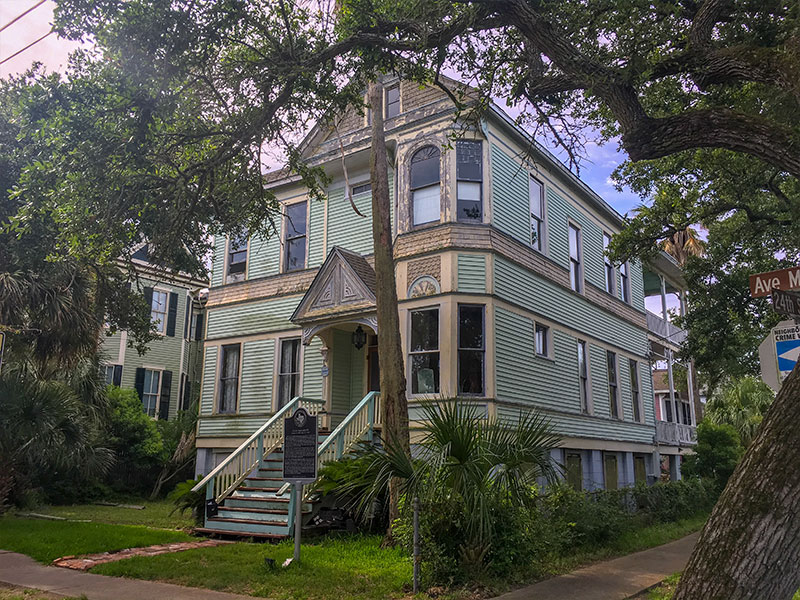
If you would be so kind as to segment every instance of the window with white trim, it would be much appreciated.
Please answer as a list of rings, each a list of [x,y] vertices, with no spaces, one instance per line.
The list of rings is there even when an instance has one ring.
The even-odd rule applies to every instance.
[[[152,293],[151,308],[151,321],[155,324],[157,332],[164,334],[166,331],[168,304],[168,293],[164,291],[153,289]]]
[[[159,401],[160,385],[161,372],[156,370],[145,369],[144,373],[142,401],[144,412],[151,417],[155,417],[157,413]]]
[[[237,409],[238,392],[239,382],[239,371],[241,348],[241,344],[232,344],[222,346],[222,358],[221,363],[218,413],[225,414],[235,413]]]
[[[286,206],[285,272],[304,269],[306,260],[307,203],[303,201]]]
[[[114,381],[114,371],[115,365],[102,365],[101,368],[101,377],[104,381],[106,385],[113,385]]]
[[[229,283],[244,280],[246,271],[249,242],[248,234],[245,232],[238,236],[229,239],[228,248],[228,255],[227,274],[226,281]]]
[[[480,223],[483,219],[482,192],[482,145],[480,140],[458,140],[456,144],[457,182],[457,220],[461,222],[471,222]]]
[[[612,418],[620,418],[619,403],[618,377],[617,375],[617,357],[615,353],[611,351],[607,351],[607,364],[608,384],[609,404]]]
[[[638,362],[630,358],[629,363],[630,374],[631,392],[633,411],[633,417],[635,422],[642,422],[641,408],[640,403],[639,375]]]
[[[278,409],[284,406],[294,398],[299,395],[300,389],[300,356],[301,342],[300,338],[280,339],[280,347],[278,375]]]
[[[544,250],[543,240],[544,236],[544,185],[532,175],[529,179],[530,230],[531,247],[540,252]]]
[[[630,304],[630,287],[629,264],[628,262],[624,262],[619,266],[620,280],[620,296],[623,301]]]
[[[589,413],[589,403],[590,395],[587,345],[584,340],[577,340],[578,360],[578,367],[580,394],[581,408],[582,412]]]
[[[435,146],[426,146],[415,152],[410,161],[410,179],[412,222],[414,226],[440,221],[440,163],[441,151]]]
[[[396,116],[400,114],[400,87],[398,83],[385,89],[385,118],[388,119]]]
[[[351,186],[351,196],[357,196],[362,194],[366,194],[371,192],[371,182],[368,182]]]
[[[536,322],[534,327],[535,329],[535,340],[536,354],[543,357],[549,357],[550,353],[550,329],[549,327],[538,322]]]
[[[615,289],[616,283],[615,270],[610,258],[608,255],[608,249],[611,240],[611,236],[604,232],[603,235],[603,252],[604,260],[605,282],[605,286],[606,292],[612,295],[615,295]]]
[[[464,305],[458,304],[458,393],[469,395],[484,395],[484,357],[485,353],[484,330],[484,305]]]
[[[582,245],[581,232],[580,228],[570,222],[569,227],[569,250],[570,272],[570,280],[571,288],[577,292],[582,292],[583,286],[582,259]]]
[[[412,394],[425,394],[438,393],[440,380],[439,329],[439,307],[410,311],[410,318],[411,326],[409,360],[411,376],[411,388]]]

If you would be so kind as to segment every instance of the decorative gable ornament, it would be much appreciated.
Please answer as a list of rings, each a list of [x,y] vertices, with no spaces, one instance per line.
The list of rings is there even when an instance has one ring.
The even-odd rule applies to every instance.
[[[375,291],[375,272],[363,256],[337,246],[332,249],[292,316],[291,321],[303,326],[303,343],[308,343],[315,333],[338,322],[354,322],[366,324],[375,330],[375,318],[369,313],[374,313],[376,304]]]

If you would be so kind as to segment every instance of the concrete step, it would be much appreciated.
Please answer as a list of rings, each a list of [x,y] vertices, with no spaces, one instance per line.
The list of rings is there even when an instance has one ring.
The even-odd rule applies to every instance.
[[[268,534],[288,536],[289,532],[288,522],[255,520],[253,519],[229,518],[216,516],[206,519],[205,528],[237,532],[248,535],[253,534]]]
[[[194,531],[205,535],[223,536],[227,536],[239,538],[251,538],[266,539],[280,541],[289,538],[288,534],[258,533],[227,529],[220,527],[203,527],[201,528],[195,528]]]
[[[284,483],[283,479],[279,477],[270,477],[252,476],[245,479],[242,487],[251,488],[275,488],[279,489]]]

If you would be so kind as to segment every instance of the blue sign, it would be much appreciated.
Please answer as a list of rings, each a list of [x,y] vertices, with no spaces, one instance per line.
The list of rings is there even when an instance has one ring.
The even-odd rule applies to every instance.
[[[776,352],[778,360],[778,367],[779,371],[788,373],[792,371],[796,364],[800,355],[800,340],[789,340],[785,341],[776,341]]]

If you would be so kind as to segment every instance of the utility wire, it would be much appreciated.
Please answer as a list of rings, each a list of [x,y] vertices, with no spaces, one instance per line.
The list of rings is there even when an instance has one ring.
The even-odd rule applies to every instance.
[[[13,19],[5,25],[0,28],[0,32],[1,32],[20,19],[48,0],[41,0],[32,7],[28,9]]]
[[[0,65],[1,65],[17,56],[43,40],[55,32],[52,28],[51,30],[42,36],[18,51],[4,59],[0,61]]]

